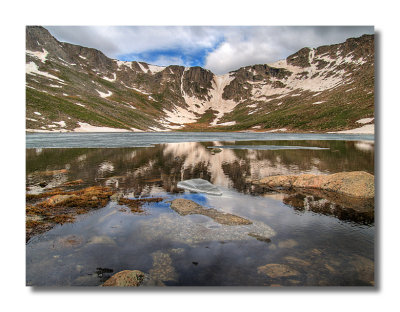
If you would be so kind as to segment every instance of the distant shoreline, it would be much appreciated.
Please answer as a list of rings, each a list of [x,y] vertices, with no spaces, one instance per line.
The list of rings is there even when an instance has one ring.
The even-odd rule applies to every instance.
[[[314,134],[366,134],[375,135],[374,124],[369,124],[361,127],[348,130],[325,132],[317,132],[309,131],[303,132],[296,130],[289,130],[285,128],[268,130],[251,130],[229,131],[223,131],[215,129],[211,129],[210,131],[153,131],[130,130],[117,128],[91,126],[86,128],[77,128],[73,130],[68,130],[64,129],[60,130],[52,130],[30,129],[26,129],[26,133],[92,133],[171,133],[175,132],[180,133],[189,132],[202,132],[206,133],[213,132],[227,132],[250,133],[291,133]]]

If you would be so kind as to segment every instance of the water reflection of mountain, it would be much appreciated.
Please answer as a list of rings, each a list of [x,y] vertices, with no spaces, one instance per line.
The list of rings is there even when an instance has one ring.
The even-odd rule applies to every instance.
[[[194,178],[202,178],[220,186],[231,187],[242,193],[253,193],[257,191],[246,180],[259,178],[271,175],[284,174],[315,173],[332,173],[336,172],[361,170],[373,173],[374,153],[372,143],[345,141],[259,141],[255,142],[237,142],[235,144],[278,145],[297,145],[330,148],[326,150],[261,150],[223,149],[218,153],[214,153],[207,147],[227,144],[232,145],[236,142],[219,142],[200,143],[196,142],[163,144],[152,147],[137,148],[61,149],[27,149],[27,183],[38,183],[30,178],[35,171],[53,170],[67,168],[67,180],[83,179],[87,185],[99,184],[111,186],[136,195],[147,195],[158,192],[181,192],[176,186],[178,181]]]

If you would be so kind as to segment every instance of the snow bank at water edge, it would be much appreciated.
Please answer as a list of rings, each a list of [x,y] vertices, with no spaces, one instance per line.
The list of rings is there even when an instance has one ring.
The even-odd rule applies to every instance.
[[[334,133],[351,134],[374,134],[374,124],[363,125],[362,127],[349,130],[340,131],[336,132],[327,132],[330,133]]]
[[[79,122],[78,121],[79,127],[74,129],[73,131],[76,132],[131,132],[130,130],[124,129],[115,128],[107,127],[100,127],[91,125],[87,123]]]
[[[366,124],[371,122],[375,119],[373,118],[365,118],[361,119],[355,122],[362,124]]]

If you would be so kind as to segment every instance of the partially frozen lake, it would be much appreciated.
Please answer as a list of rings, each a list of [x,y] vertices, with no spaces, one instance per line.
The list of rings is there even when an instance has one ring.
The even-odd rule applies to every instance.
[[[346,171],[365,171],[374,174],[374,136],[350,135],[272,134],[238,133],[147,133],[65,134],[27,134],[26,166],[28,187],[48,191],[69,181],[83,180],[81,184],[70,187],[76,189],[95,185],[107,186],[129,198],[162,197],[163,201],[145,204],[142,214],[134,213],[127,207],[112,200],[104,207],[79,216],[74,222],[56,226],[48,231],[32,237],[26,245],[27,284],[41,286],[99,285],[113,274],[122,270],[141,270],[147,274],[147,285],[281,285],[285,286],[370,285],[374,283],[374,202],[343,201],[343,197],[325,198],[315,194],[270,191],[251,185],[249,181],[270,175],[307,173],[324,174]],[[173,199],[188,199],[204,207],[250,220],[251,224],[228,225],[203,214],[180,215],[170,207]],[[191,192],[177,187],[179,181],[201,178],[221,189],[221,196]],[[218,146],[223,148],[217,152],[212,151]],[[55,174],[40,175],[41,171]]]

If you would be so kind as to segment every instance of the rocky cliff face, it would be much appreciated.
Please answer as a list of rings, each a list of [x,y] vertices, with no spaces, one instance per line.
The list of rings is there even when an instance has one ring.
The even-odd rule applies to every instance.
[[[374,114],[374,39],[372,35],[365,35],[359,38],[352,38],[341,44],[319,47],[315,49],[304,48],[285,59],[272,64],[262,64],[244,67],[224,75],[217,75],[200,67],[187,68],[175,65],[166,67],[156,66],[142,62],[126,62],[110,59],[97,50],[57,41],[44,27],[26,27],[26,128],[37,131],[79,131],[116,128],[128,131],[213,130],[268,130],[285,128],[289,131],[336,131],[359,127],[372,122]]]

